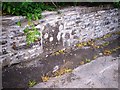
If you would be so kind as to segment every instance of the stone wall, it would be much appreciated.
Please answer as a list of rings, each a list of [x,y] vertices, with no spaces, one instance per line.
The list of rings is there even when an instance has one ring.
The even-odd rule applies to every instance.
[[[78,7],[77,8],[65,10],[59,10],[60,12],[60,14],[56,13],[58,12],[44,12],[43,14],[44,18],[39,20],[35,27],[41,32],[40,41],[35,43],[31,46],[26,46],[25,36],[23,30],[29,25],[25,24],[25,25],[21,27],[16,25],[16,22],[24,20],[24,17],[9,17],[3,17],[2,20],[2,35],[0,36],[2,40],[1,44],[0,45],[1,47],[0,58],[2,65],[2,66],[9,65],[16,63],[20,63],[19,62],[31,60],[36,57],[43,54],[45,55],[49,53],[51,53],[64,48],[71,47],[80,42],[87,41],[91,39],[94,39],[100,37],[108,33],[116,32],[114,31],[119,30],[118,19],[118,9],[112,8],[114,9],[109,9],[99,10],[88,12],[84,12],[84,8],[82,12],[82,9]]]

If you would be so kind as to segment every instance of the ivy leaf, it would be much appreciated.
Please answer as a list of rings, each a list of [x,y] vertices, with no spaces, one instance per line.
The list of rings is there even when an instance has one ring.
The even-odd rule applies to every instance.
[[[50,78],[49,76],[43,76],[41,77],[43,82],[47,82]]]
[[[36,20],[38,20],[39,19],[37,14],[34,14],[35,21]]]
[[[27,13],[27,18],[30,22],[32,19],[32,14],[31,13]]]
[[[19,20],[17,23],[18,26],[21,26],[21,22]]]
[[[36,42],[38,39],[40,35],[40,32],[36,29],[34,25],[32,25],[32,29],[29,30],[27,27],[24,31],[24,32],[26,35],[26,40],[28,45],[30,45],[32,43]]]
[[[28,33],[29,29],[27,28],[23,30],[25,34]]]

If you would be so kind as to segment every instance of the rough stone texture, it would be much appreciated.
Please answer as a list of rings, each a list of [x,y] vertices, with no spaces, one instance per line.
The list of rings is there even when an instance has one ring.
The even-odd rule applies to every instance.
[[[0,45],[2,48],[2,50],[0,52],[0,59],[3,66],[21,62],[22,61],[26,61],[36,57],[43,53],[46,54],[65,48],[74,46],[77,43],[100,37],[108,33],[115,32],[119,28],[118,23],[118,9],[112,9],[98,10],[96,11],[94,10],[90,12],[85,12],[84,9],[78,8],[80,7],[76,7],[71,9],[64,9],[59,11],[61,12],[60,14],[52,13],[42,14],[46,17],[42,19],[36,24],[36,29],[37,27],[41,34],[40,38],[40,42],[35,43],[31,46],[30,47],[26,47],[25,34],[24,36],[23,30],[29,25],[24,25],[24,27],[20,27],[16,25],[16,22],[24,20],[24,17],[3,17],[2,22],[3,23],[2,30],[2,34],[0,37],[2,40],[1,44]],[[15,45],[18,48],[16,49],[11,48]]]
[[[50,79],[48,82],[43,82],[38,84],[33,87],[34,88],[118,88],[118,60],[120,60],[120,57],[117,57],[115,58],[111,56],[103,56],[105,57],[100,57],[93,61],[89,63],[78,67],[74,69],[72,73],[68,73],[59,77],[55,78],[55,77]]]

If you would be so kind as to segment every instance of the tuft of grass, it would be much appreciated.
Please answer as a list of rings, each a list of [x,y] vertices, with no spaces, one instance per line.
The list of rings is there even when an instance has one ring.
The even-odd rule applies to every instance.
[[[36,83],[36,81],[32,80],[30,81],[29,81],[28,85],[29,87],[33,87]]]
[[[91,60],[89,59],[85,59],[85,60],[88,64]]]

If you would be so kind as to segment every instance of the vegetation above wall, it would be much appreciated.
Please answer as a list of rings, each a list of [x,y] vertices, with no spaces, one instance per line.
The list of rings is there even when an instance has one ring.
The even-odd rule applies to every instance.
[[[61,7],[70,6],[86,5],[89,6],[97,6],[107,4],[112,4],[116,7],[120,7],[120,3],[118,2],[111,3],[101,2],[102,3],[98,2],[88,2],[90,3],[86,2],[88,3],[83,2],[85,3],[81,2],[4,2],[2,5],[2,12],[3,10],[2,14],[5,15],[7,14],[21,16],[19,15],[26,16],[28,20],[32,20],[30,19],[36,20],[40,19],[42,16],[41,17],[41,12],[45,10],[51,10],[49,11],[53,10],[56,10]]]

